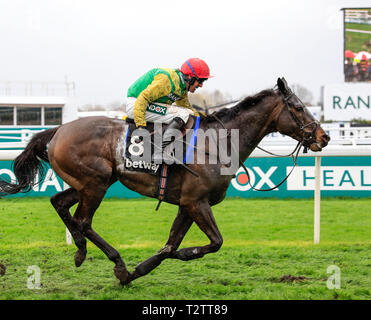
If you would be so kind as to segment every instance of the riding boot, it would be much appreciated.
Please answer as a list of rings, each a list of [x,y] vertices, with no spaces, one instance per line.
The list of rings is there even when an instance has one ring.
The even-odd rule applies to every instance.
[[[181,118],[177,117],[175,117],[168,125],[163,134],[162,141],[161,150],[158,150],[154,152],[153,161],[156,163],[172,163],[174,160],[172,156],[169,154],[170,150],[165,149],[170,143],[174,141],[176,136],[177,136],[178,131],[183,127],[185,123],[184,122]]]

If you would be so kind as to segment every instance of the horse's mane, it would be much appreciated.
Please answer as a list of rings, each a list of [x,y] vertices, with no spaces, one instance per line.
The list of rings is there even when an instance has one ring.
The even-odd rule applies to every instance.
[[[216,121],[215,116],[221,120],[223,120],[227,122],[235,118],[242,110],[246,110],[260,103],[264,98],[273,96],[277,95],[273,89],[266,89],[252,96],[247,96],[237,104],[230,108],[224,108],[218,111],[211,114],[204,118],[204,122],[212,122]]]

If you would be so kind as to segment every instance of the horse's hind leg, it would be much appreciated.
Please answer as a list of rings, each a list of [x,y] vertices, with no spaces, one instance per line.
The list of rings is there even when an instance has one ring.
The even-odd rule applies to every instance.
[[[78,267],[82,264],[85,259],[87,251],[86,248],[86,239],[79,230],[70,213],[69,209],[75,204],[79,201],[78,193],[75,189],[71,188],[52,196],[50,200],[53,206],[64,223],[70,232],[78,249],[76,253],[74,258],[76,267]]]
[[[111,246],[92,229],[92,220],[95,212],[102,200],[107,189],[100,186],[91,186],[90,184],[89,189],[84,189],[79,192],[80,200],[73,219],[78,225],[80,230],[84,236],[94,243],[99,248],[103,251],[103,252],[111,261],[115,263],[114,271],[115,275],[123,285],[127,283],[130,275],[118,251]]]

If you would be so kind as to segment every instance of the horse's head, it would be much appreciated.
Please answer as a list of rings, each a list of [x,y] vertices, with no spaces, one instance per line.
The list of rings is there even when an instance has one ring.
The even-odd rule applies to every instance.
[[[321,151],[329,142],[330,138],[321,127],[319,122],[315,119],[308,109],[303,103],[288,86],[286,80],[283,78],[278,78],[277,82],[279,93],[282,99],[281,110],[276,121],[276,127],[279,132],[302,142],[304,147],[308,147],[313,151]]]

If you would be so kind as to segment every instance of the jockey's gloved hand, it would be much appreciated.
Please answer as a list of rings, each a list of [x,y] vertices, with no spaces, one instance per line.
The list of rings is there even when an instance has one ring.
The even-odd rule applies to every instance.
[[[208,116],[206,112],[198,111],[199,114],[201,119],[202,119]]]

